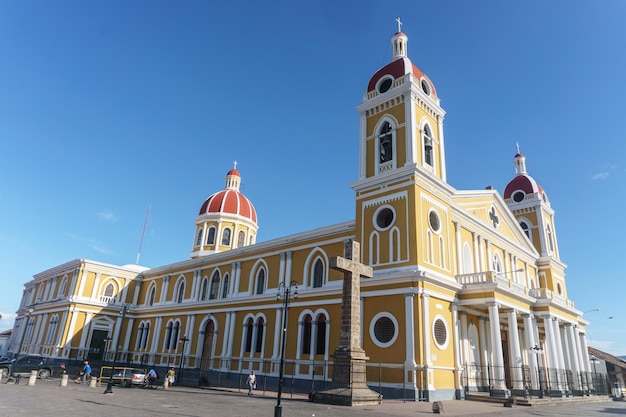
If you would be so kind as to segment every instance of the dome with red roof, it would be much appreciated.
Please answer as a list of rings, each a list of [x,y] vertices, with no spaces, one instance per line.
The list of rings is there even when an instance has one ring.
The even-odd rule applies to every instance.
[[[237,169],[233,168],[227,174],[226,188],[209,196],[202,205],[199,212],[199,216],[215,213],[216,214],[227,214],[239,216],[249,219],[256,224],[257,216],[256,211],[253,205],[239,190],[239,185],[241,180],[241,176]]]
[[[524,155],[519,152],[514,156],[516,175],[506,186],[503,195],[505,200],[511,199],[516,203],[522,202],[529,196],[534,196],[545,199],[543,200],[547,202],[547,197],[542,187],[538,184],[534,178],[527,174]]]
[[[434,99],[437,99],[436,89],[430,79],[408,58],[406,49],[408,38],[403,32],[397,32],[391,40],[393,46],[394,54],[391,62],[378,70],[371,78],[368,84],[367,93],[375,91],[382,94],[389,90],[394,85],[395,81],[402,78],[408,74],[412,74],[418,81],[423,92]]]

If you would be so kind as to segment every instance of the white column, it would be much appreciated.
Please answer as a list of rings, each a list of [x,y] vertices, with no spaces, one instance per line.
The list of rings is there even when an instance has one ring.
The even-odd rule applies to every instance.
[[[461,228],[458,222],[454,222],[456,250],[457,252],[456,258],[457,262],[456,261],[457,274],[468,273],[470,271],[464,271],[463,262],[463,252],[462,247]]]
[[[158,348],[158,343],[160,338],[160,334],[162,325],[163,317],[157,317],[155,323],[154,328],[152,332],[152,338],[151,342],[150,351],[149,351],[151,355],[155,354]]]
[[[459,335],[458,305],[455,302],[452,306],[452,315],[453,333],[455,361],[455,388],[460,394],[463,384],[461,380],[462,371],[461,360],[460,355],[461,357],[461,347],[464,343],[464,340],[460,340]],[[462,317],[466,319],[466,315],[462,313]],[[463,328],[467,329],[467,325]]]
[[[557,345],[557,355],[558,365],[561,371],[566,369],[564,359],[564,355],[563,344],[561,339],[559,321],[555,316],[552,323],[554,330],[555,338]]]
[[[281,336],[281,308],[277,307],[275,310],[275,329],[274,338],[273,351],[271,359],[275,359],[279,358],[279,344]]]
[[[360,148],[359,173],[359,179],[365,178],[366,173],[367,161],[367,124],[367,120],[365,112],[360,112],[360,138],[359,142]],[[377,150],[374,157],[377,157]]]
[[[499,312],[498,310],[499,306],[495,303],[488,303],[490,321],[490,325],[492,345],[493,359],[494,375],[493,386],[495,390],[505,390],[506,388],[505,382],[504,365],[500,327]]]
[[[101,276],[101,274],[99,273],[97,273],[95,278],[93,286],[92,291],[90,298],[93,300],[95,300],[99,299],[98,297],[98,293]]]
[[[583,365],[586,372],[591,372],[591,366],[589,362],[589,357],[587,341],[585,333],[579,332],[578,334],[579,338],[580,348],[581,361]]]
[[[480,357],[481,361],[480,365],[481,367],[480,369],[482,377],[482,386],[488,386],[489,384],[488,374],[489,356],[489,351],[487,341],[487,334],[485,326],[486,318],[480,317],[478,323],[479,321],[480,345]]]
[[[580,388],[581,375],[580,374],[581,370],[581,366],[579,362],[578,347],[575,339],[574,328],[571,323],[565,323],[565,329],[567,336],[568,343],[570,356],[570,362],[573,366],[572,372],[574,373],[573,377],[574,383],[574,387]]]
[[[465,365],[469,365],[468,332],[467,319],[467,315],[464,311],[459,313],[460,319],[460,337],[459,341],[460,353],[460,364]]]
[[[508,319],[508,331],[510,362],[512,367],[513,385],[513,389],[523,389],[522,359],[521,355],[521,351],[517,320],[517,313],[515,309],[510,309],[507,311]]]
[[[535,339],[535,324],[533,318],[530,314],[523,314],[524,327],[525,329],[524,334],[526,338],[526,344],[528,349],[530,349],[529,357],[531,385],[533,387],[538,387],[538,366],[537,357],[538,353],[531,349],[539,344]]]
[[[406,350],[405,359],[405,363],[409,368],[410,366],[413,373],[415,372],[414,368],[416,363],[415,346],[415,334],[414,311],[414,293],[408,293],[404,294],[405,304],[405,352]],[[411,380],[415,381],[415,377]]]
[[[412,165],[417,163],[417,147],[418,139],[414,138],[414,130],[413,128],[416,124],[416,107],[412,98],[412,94],[410,91],[404,94],[405,104],[405,119],[406,117],[405,139],[407,160],[405,165]]]
[[[443,116],[438,116],[438,133],[440,154],[439,157],[439,161],[441,165],[441,177],[444,182],[447,180],[446,166],[445,149],[444,137],[443,122]]]
[[[424,352],[424,356],[423,362],[426,381],[426,389],[429,391],[434,390],[434,375],[433,370],[431,367],[432,363],[431,358],[431,349],[430,351],[431,339],[429,309],[429,295],[423,293],[421,294],[422,300],[422,328]]]
[[[546,334],[546,338],[544,346],[544,349],[547,355],[547,368],[558,368],[558,360],[556,356],[556,342],[553,335],[552,319],[548,316],[543,316],[544,325],[544,329]]]

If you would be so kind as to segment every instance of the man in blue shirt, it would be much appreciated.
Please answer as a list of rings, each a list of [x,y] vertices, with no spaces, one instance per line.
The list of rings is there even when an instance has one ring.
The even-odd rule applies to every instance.
[[[79,376],[75,381],[77,383],[84,381],[89,381],[91,378],[91,374],[92,370],[90,366],[88,361],[84,361],[84,365]]]

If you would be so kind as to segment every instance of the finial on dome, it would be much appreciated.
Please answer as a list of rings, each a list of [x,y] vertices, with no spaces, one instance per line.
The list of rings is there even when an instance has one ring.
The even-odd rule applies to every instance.
[[[237,167],[237,163],[238,164],[236,160],[235,160],[233,164],[234,164],[234,169],[238,168]]]
[[[407,47],[408,39],[407,35],[401,32],[401,27],[402,23],[399,17],[396,20],[398,26],[398,30],[391,39],[391,41],[393,48],[393,54],[392,61],[398,58],[403,57],[407,57]]]
[[[525,158],[523,154],[521,154],[519,144],[520,143],[516,142],[516,148],[517,152],[514,158],[515,167],[516,175],[526,174]]]

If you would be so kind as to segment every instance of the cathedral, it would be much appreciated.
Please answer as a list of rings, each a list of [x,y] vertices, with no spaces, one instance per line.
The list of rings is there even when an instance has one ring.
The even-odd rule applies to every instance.
[[[517,148],[509,181],[502,195],[494,189],[458,190],[447,182],[443,109],[434,83],[408,57],[408,37],[399,29],[391,38],[392,60],[372,74],[357,110],[360,116],[358,157],[359,169],[351,186],[354,193],[354,220],[263,242],[257,242],[257,213],[252,202],[240,192],[241,172],[235,167],[226,173],[225,187],[204,200],[195,218],[189,259],[149,269],[135,265],[118,266],[79,258],[37,274],[26,284],[8,351],[14,354],[38,354],[54,358],[103,359],[116,355],[124,362],[154,366],[182,365],[183,369],[238,375],[254,371],[266,377],[278,377],[281,355],[286,361],[285,376],[304,383],[333,381],[333,353],[340,340],[343,273],[330,267],[332,257],[345,256],[344,249],[351,241],[360,243],[359,261],[373,270],[372,277],[360,277],[359,342],[368,358],[365,378],[370,387],[388,398],[396,397],[430,401],[462,398],[470,392],[484,392],[503,397],[525,390],[558,394],[590,390],[585,321],[568,296],[564,265],[559,252],[553,208],[546,192],[527,171],[525,156]]]

